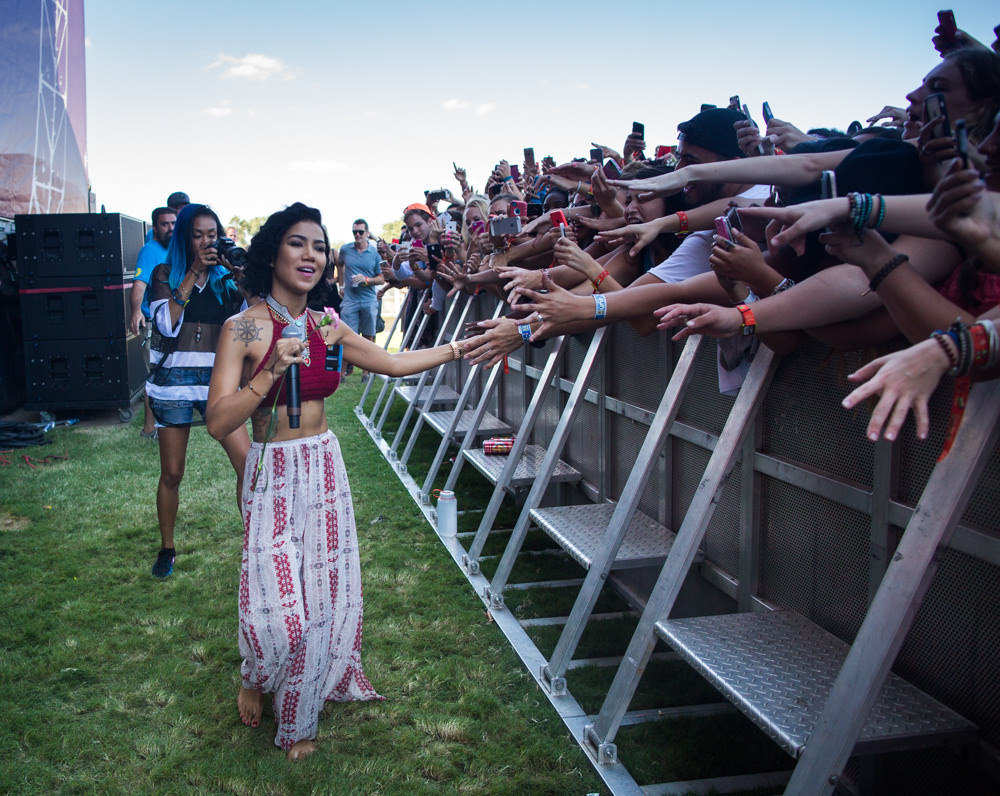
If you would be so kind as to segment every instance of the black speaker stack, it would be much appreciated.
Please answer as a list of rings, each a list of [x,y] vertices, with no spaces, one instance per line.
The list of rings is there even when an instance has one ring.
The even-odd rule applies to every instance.
[[[144,243],[144,229],[141,221],[118,213],[98,214],[45,214],[16,216],[17,260],[24,353],[27,410],[57,411],[117,408],[124,421],[131,417],[130,404],[142,389],[148,367],[141,338],[129,332],[131,284],[138,255]]]

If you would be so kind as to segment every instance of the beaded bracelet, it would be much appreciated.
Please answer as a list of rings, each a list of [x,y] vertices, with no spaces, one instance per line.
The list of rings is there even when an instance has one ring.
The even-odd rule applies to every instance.
[[[247,383],[246,387],[255,395],[260,399],[263,399],[265,396],[256,391],[255,387],[254,389],[252,380]]]
[[[909,257],[905,254],[899,253],[892,258],[884,265],[879,270],[870,280],[868,289],[864,295],[871,292],[876,292],[886,278],[901,264],[908,261]]]
[[[949,373],[958,366],[958,359],[956,354],[946,340],[947,334],[939,330],[931,333],[931,338],[935,340],[945,353],[949,362]]]
[[[525,342],[529,342],[532,334],[532,330],[530,324],[522,324],[517,327],[522,337]]]
[[[604,279],[609,276],[609,271],[604,268],[597,278],[592,281],[595,293],[599,291],[599,288]]]
[[[176,288],[171,295],[171,299],[178,305],[182,308],[186,307],[187,304],[190,300],[190,298],[182,301],[179,297],[178,291]]]
[[[872,228],[874,229],[878,229],[884,221],[886,210],[886,202],[882,194],[876,194],[876,196],[879,200],[879,211],[875,223]]]
[[[752,310],[746,304],[742,303],[736,306],[741,313],[742,319],[741,336],[747,336],[755,334],[756,326],[755,317]]]
[[[594,319],[599,320],[606,318],[607,308],[607,298],[598,293],[593,294],[593,298],[595,305],[595,312]]]

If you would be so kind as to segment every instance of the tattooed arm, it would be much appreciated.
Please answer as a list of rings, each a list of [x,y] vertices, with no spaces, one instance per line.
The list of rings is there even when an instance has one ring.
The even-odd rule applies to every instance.
[[[248,378],[267,350],[270,341],[264,339],[265,327],[252,308],[227,320],[223,327],[216,353],[209,390],[206,414],[206,423],[209,433],[216,439],[221,440],[253,416],[254,439],[266,432],[268,414],[263,406],[263,398],[287,367],[292,355],[302,347],[301,341],[290,339],[279,340],[266,366],[252,378]]]

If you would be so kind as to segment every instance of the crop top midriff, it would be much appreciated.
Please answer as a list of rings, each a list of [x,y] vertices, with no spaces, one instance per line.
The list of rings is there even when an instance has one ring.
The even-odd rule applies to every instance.
[[[299,365],[300,398],[302,402],[326,398],[336,390],[340,382],[340,372],[325,370],[326,345],[318,328],[313,327],[308,335],[310,363],[307,367],[304,363]],[[276,398],[281,405],[286,402],[285,379],[279,378],[262,401],[262,405],[269,407],[273,405]],[[272,317],[273,331],[271,344],[254,373],[250,377],[251,379],[263,370],[264,363],[268,361],[277,341],[281,336],[282,330],[288,325],[278,321]]]

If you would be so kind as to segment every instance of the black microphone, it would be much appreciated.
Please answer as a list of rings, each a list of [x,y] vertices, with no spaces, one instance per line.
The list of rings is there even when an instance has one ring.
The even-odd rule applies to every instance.
[[[300,392],[299,368],[297,363],[291,363],[286,372],[286,403],[289,427],[297,430],[300,426],[301,405]],[[285,327],[281,334],[281,338],[292,338],[305,341],[304,331],[293,323]]]

